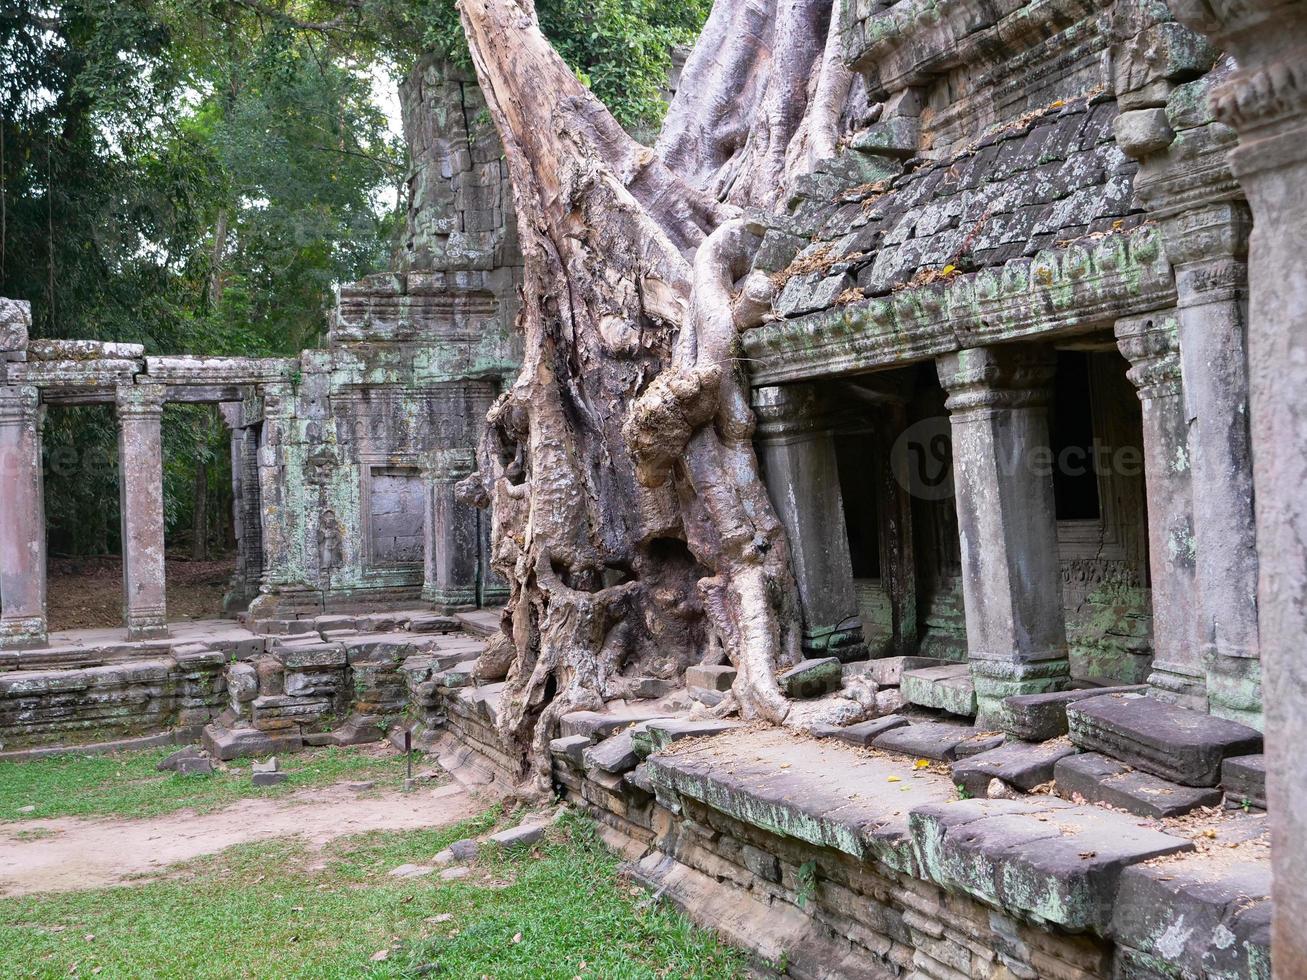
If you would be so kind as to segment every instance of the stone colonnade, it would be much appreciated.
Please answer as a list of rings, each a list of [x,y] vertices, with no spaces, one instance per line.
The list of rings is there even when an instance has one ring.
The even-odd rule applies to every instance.
[[[0,648],[42,646],[47,640],[46,587],[47,578],[41,442],[43,412],[37,386],[13,385],[0,387],[0,501],[0,627]],[[167,386],[154,382],[118,386],[115,399],[119,437],[120,499],[124,579],[124,619],[129,639],[153,638],[167,635],[165,590],[161,420]]]
[[[1307,755],[1300,750],[1307,738],[1307,561],[1307,303],[1307,194],[1307,6],[1301,0],[1170,0],[1178,18],[1209,36],[1233,56],[1238,67],[1211,94],[1216,117],[1239,133],[1239,143],[1230,156],[1231,167],[1246,195],[1254,218],[1248,249],[1249,308],[1247,326],[1248,383],[1259,567],[1258,571],[1259,643],[1263,663],[1268,794],[1274,861],[1272,962],[1276,977],[1307,977],[1307,887]]]

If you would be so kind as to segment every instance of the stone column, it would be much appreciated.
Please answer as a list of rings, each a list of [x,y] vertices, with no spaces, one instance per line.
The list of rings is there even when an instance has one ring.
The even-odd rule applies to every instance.
[[[1154,658],[1149,682],[1159,698],[1197,710],[1207,710],[1206,671],[1201,651],[1194,641],[1196,560],[1193,526],[1193,493],[1189,443],[1189,425],[1184,401],[1176,315],[1174,310],[1116,321],[1118,347],[1130,363],[1129,378],[1135,384],[1142,406],[1142,428],[1147,504],[1152,603]]]
[[[293,434],[295,400],[293,386],[279,382],[262,385],[259,391],[262,404],[262,424],[252,435],[257,441],[255,448],[255,482],[258,488],[261,553],[261,566],[258,595],[250,604],[249,612],[252,619],[276,618],[280,613],[282,594],[296,585],[304,589],[303,575],[296,575],[296,543],[303,517],[289,504],[287,446]],[[304,565],[301,557],[297,566]]]
[[[477,607],[480,562],[480,526],[478,509],[456,500],[455,489],[458,482],[472,473],[475,467],[475,457],[472,449],[433,450],[429,455],[427,467],[428,497],[424,525],[424,580],[422,599],[444,612],[472,609]]]
[[[1207,694],[1211,712],[1261,728],[1260,669],[1256,594],[1258,570],[1249,425],[1246,337],[1246,243],[1250,220],[1242,202],[1226,202],[1185,211],[1162,222],[1168,255],[1175,266],[1179,313],[1179,345],[1190,434],[1198,593],[1196,638],[1206,671]]]
[[[42,409],[37,388],[29,386],[0,386],[0,649],[45,645],[47,639],[46,594],[47,583],[46,541],[41,444]]]
[[[891,457],[898,439],[908,426],[906,407],[902,401],[888,401],[881,410],[878,428],[882,458],[878,467],[880,479],[880,502],[879,513],[883,546],[881,571],[882,579],[888,586],[895,650],[900,656],[916,653],[919,644],[915,550],[913,536],[912,494],[892,463]]]
[[[969,657],[981,724],[1001,724],[1004,697],[1063,689],[1070,678],[1062,599],[1047,409],[1055,363],[1052,352],[1014,345],[970,349],[939,357],[938,370],[950,412]]]
[[[124,616],[129,640],[167,636],[161,423],[165,396],[165,386],[156,382],[119,386],[116,397],[119,440],[120,499],[124,580]]]
[[[866,653],[857,604],[834,443],[825,408],[814,388],[805,385],[757,388],[752,395],[758,423],[756,442],[770,499],[787,534],[803,612],[802,648],[811,655],[857,659]]]
[[[1239,146],[1231,156],[1232,170],[1247,194],[1254,218],[1249,250],[1250,303],[1248,329],[1250,403],[1259,557],[1259,637],[1265,673],[1264,699],[1269,810],[1273,839],[1273,889],[1272,966],[1277,979],[1307,976],[1307,814],[1307,658],[1302,647],[1307,628],[1307,379],[1307,193],[1307,7],[1297,0],[1171,0],[1177,17],[1207,34],[1233,55],[1238,67],[1211,95],[1217,117],[1239,133]]]

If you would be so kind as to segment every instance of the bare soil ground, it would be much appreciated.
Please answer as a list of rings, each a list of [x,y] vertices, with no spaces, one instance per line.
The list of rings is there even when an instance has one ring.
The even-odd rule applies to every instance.
[[[89,558],[50,558],[48,572],[48,610],[50,631],[121,626],[123,614],[122,561],[117,557],[93,557]],[[170,556],[166,561],[168,615],[170,621],[219,618],[222,613],[222,601],[235,565],[234,555],[200,563]]]
[[[335,838],[377,830],[391,831],[438,828],[473,817],[486,809],[486,801],[478,801],[456,783],[406,794],[394,791],[359,791],[342,783],[304,791],[278,800],[251,799],[206,815],[185,810],[150,819],[101,818],[97,819],[63,818],[27,821],[0,826],[0,897],[84,890],[119,884],[158,874],[170,865],[223,850],[234,845],[280,837],[300,837],[316,850]]]

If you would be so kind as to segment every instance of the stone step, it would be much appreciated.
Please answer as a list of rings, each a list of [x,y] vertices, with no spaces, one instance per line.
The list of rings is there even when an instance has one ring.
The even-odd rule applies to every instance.
[[[1220,781],[1221,762],[1224,758],[1259,752],[1263,746],[1261,733],[1238,723],[1176,706],[1138,694],[1108,694],[1075,702],[1066,709],[1071,740],[1087,751],[1102,752],[1126,764],[1180,784],[1190,786],[1216,786]]]
[[[945,887],[959,889],[993,906],[1033,915],[1073,931],[1092,929],[1102,935],[1111,923],[1117,889],[1123,868],[1162,856],[1194,850],[1193,842],[1141,826],[1137,819],[1105,810],[1073,804],[1041,795],[1021,800],[967,800],[923,806],[913,811],[910,822],[914,838],[928,862],[931,877]]]
[[[978,733],[977,728],[959,723],[945,722],[923,722],[895,728],[874,738],[872,744],[874,748],[939,761],[954,761],[959,744]]]
[[[1202,806],[1213,806],[1221,802],[1220,790],[1184,786],[1129,767],[1100,753],[1084,753],[1059,760],[1054,769],[1057,795],[1069,800],[1078,797],[1087,802],[1107,804],[1144,817],[1160,818],[1180,816]]]
[[[1227,803],[1234,806],[1247,805],[1263,809],[1267,809],[1265,758],[1261,753],[1227,758],[1222,765],[1221,780]]]
[[[904,670],[901,675],[901,692],[906,702],[947,712],[957,716],[970,717],[975,716],[977,704],[973,681],[968,664],[949,664],[941,666]]]
[[[1015,737],[1029,741],[1045,741],[1068,733],[1067,707],[1074,702],[1106,694],[1140,692],[1147,689],[1142,686],[1095,688],[1011,696],[1003,700],[1007,710],[1003,715],[1003,729]]]
[[[1026,792],[1054,779],[1054,766],[1060,760],[1079,751],[1066,738],[1040,743],[1013,741],[991,750],[954,762],[951,768],[954,783],[973,797],[985,798],[990,781],[995,778]]]

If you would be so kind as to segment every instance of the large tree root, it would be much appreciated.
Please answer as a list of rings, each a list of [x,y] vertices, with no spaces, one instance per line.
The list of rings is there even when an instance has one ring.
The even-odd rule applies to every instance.
[[[465,486],[466,495],[494,508],[494,566],[511,584],[506,630],[512,649],[492,645],[477,672],[506,678],[499,728],[523,753],[526,793],[549,792],[549,740],[561,714],[629,695],[641,677],[676,678],[693,659],[732,661],[739,673],[730,701],[744,717],[797,726],[855,720],[867,713],[869,699],[836,697],[796,705],[783,696],[776,672],[800,659],[799,612],[785,536],[766,495],[752,447],[754,420],[736,358],[739,331],[755,325],[770,307],[773,288],[764,276],[746,276],[758,241],[733,205],[772,203],[784,189],[787,155],[798,132],[811,147],[830,146],[849,86],[826,38],[831,0],[719,0],[704,35],[732,38],[720,54],[692,56],[683,85],[713,85],[697,96],[677,96],[658,156],[629,138],[567,68],[540,33],[529,0],[461,0],[461,14],[483,91],[503,142],[512,178],[526,268],[522,312],[524,363],[519,379],[491,410],[477,474]],[[815,118],[804,123],[811,93]]]

